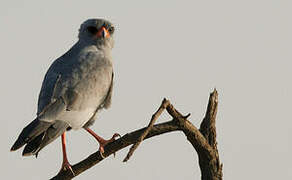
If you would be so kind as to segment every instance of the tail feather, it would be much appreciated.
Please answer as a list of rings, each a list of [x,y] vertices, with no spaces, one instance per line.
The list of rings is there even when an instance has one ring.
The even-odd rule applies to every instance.
[[[11,151],[14,151],[20,148],[27,143],[31,141],[37,137],[42,133],[48,129],[52,124],[52,123],[41,121],[37,118],[33,121],[23,129],[18,138],[14,144],[11,148]]]
[[[67,123],[61,121],[57,121],[52,125],[45,131],[33,139],[32,141],[28,142],[23,151],[23,156],[35,155],[37,156],[39,151],[47,145],[53,141],[63,133],[64,133],[69,126]]]
[[[37,148],[39,147],[41,143],[43,138],[44,138],[45,132],[43,132],[31,141],[27,143],[22,153],[23,156],[27,156],[32,155],[36,152]]]

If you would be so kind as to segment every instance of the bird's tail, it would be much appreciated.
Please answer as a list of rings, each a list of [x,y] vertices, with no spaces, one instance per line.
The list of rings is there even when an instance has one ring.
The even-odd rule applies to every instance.
[[[61,121],[49,122],[40,121],[37,117],[36,119],[23,129],[18,138],[14,144],[11,149],[11,151],[14,151],[20,148],[24,145],[26,144],[26,145],[23,151],[23,156],[36,155],[37,157],[38,152],[44,147],[61,135],[70,126],[66,123]]]

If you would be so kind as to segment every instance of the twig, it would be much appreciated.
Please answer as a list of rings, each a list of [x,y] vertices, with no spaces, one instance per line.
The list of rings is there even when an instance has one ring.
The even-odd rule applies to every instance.
[[[127,155],[124,159],[123,162],[127,162],[137,148],[144,139],[146,137],[153,126],[155,122],[161,114],[170,103],[169,101],[164,98],[162,102],[162,103],[157,111],[153,114],[151,119],[146,129],[135,144],[131,147]]]

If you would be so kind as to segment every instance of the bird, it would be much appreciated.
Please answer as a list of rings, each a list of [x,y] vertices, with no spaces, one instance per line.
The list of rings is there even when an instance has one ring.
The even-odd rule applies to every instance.
[[[39,95],[38,102],[37,113],[35,119],[24,128],[11,148],[11,151],[15,151],[25,145],[22,155],[27,156],[33,155],[38,156],[39,151],[59,137],[61,136],[63,158],[63,162],[60,171],[65,170],[69,170],[75,175],[68,160],[66,150],[66,131],[84,129],[94,137],[98,142],[101,155],[104,153],[104,146],[110,142],[114,141],[120,135],[115,132],[111,139],[106,140],[96,134],[93,130],[89,128],[96,120],[98,112],[103,109],[108,109],[111,105],[113,89],[113,81],[114,75],[113,68],[113,64],[111,52],[114,45],[114,41],[113,36],[115,31],[115,27],[110,21],[100,18],[93,18],[85,21],[80,25],[78,37],[78,41],[64,54],[55,60],[51,65],[45,75]]]

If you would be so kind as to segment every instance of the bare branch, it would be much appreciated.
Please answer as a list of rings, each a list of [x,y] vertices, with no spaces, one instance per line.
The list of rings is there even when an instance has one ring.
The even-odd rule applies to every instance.
[[[136,142],[143,132],[145,131],[146,127],[143,128],[127,134],[116,140],[115,141],[108,144],[104,147],[105,152],[104,153],[105,158],[116,152]],[[72,166],[73,171],[75,172],[75,176],[77,176],[81,173],[95,165],[103,160],[104,158],[102,158],[99,151],[97,151],[85,159],[78,163]],[[167,122],[158,124],[153,126],[153,127],[145,138],[146,139],[159,135],[166,133],[175,131],[180,130],[178,126],[176,125],[174,121],[169,121]],[[51,179],[55,180],[62,179],[66,180],[74,178],[74,176],[68,171],[62,171],[54,177]]]
[[[214,89],[214,90],[210,95],[207,109],[206,114],[200,126],[200,131],[204,136],[212,148],[213,152],[212,154],[213,154],[211,161],[206,161],[207,157],[202,154],[198,153],[199,157],[199,161],[200,167],[202,174],[202,179],[222,180],[223,176],[222,170],[223,166],[224,165],[220,163],[218,149],[217,150],[216,133],[216,119],[218,103],[218,93],[216,89]]]
[[[127,162],[137,148],[144,139],[148,134],[149,132],[152,128],[155,122],[161,114],[170,103],[169,101],[164,98],[164,99],[161,105],[157,111],[153,114],[151,120],[148,125],[148,126],[144,132],[140,137],[136,143],[131,147],[127,155],[124,159],[123,162]]]
[[[151,137],[174,131],[182,131],[186,135],[187,139],[192,145],[197,152],[199,157],[199,163],[202,174],[202,180],[222,180],[222,165],[219,160],[219,156],[216,139],[216,131],[215,120],[217,111],[218,99],[218,94],[216,88],[210,95],[209,101],[206,114],[200,126],[200,130],[195,127],[191,122],[187,120],[190,114],[184,116],[177,110],[173,106],[168,100],[164,99],[160,107],[152,117],[148,126],[146,127],[127,134],[115,141],[106,145],[104,149],[105,150],[104,154],[105,158],[118,151],[132,144],[134,144],[131,148],[125,160],[127,160],[142,141]],[[72,168],[76,176],[98,163],[104,159],[99,151],[94,153],[82,161],[72,166]],[[154,124],[156,120],[165,109],[172,116],[173,120],[155,125]],[[51,179],[72,179],[73,175],[68,171],[62,171]]]
[[[200,130],[201,132],[208,141],[211,146],[213,146],[214,149],[216,145],[216,128],[215,123],[217,111],[218,101],[218,94],[215,88],[214,90],[210,95],[210,96],[207,109],[206,114],[200,126]]]

